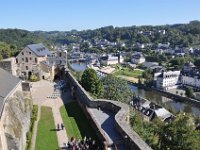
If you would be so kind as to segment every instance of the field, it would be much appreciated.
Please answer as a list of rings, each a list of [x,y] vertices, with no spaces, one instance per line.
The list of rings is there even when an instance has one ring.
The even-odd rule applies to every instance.
[[[121,76],[119,75],[131,77],[138,78],[142,76],[143,70],[135,69],[134,70],[132,69],[127,68],[123,67],[121,68],[114,73],[114,74],[118,76],[118,75]]]
[[[53,150],[58,149],[58,144],[55,127],[54,120],[52,112],[52,109],[50,107],[46,107],[42,106],[41,109],[41,114],[40,119],[38,125],[37,131],[36,144],[35,149],[38,150],[48,150],[46,149]]]

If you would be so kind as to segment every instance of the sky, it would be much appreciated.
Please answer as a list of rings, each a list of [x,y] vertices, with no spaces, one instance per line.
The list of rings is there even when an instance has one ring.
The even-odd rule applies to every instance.
[[[94,29],[106,26],[112,25],[115,27],[129,26],[138,25],[136,26],[145,25],[160,25],[182,23],[187,23],[193,20],[200,20],[200,0],[0,0],[0,28],[16,28],[23,29],[31,31],[41,30],[46,31],[69,31],[73,29],[79,30]]]

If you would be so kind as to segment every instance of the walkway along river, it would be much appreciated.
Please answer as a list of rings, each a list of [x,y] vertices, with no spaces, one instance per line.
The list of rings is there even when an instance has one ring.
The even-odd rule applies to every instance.
[[[168,110],[173,113],[182,112],[191,113],[197,116],[200,116],[200,107],[196,106],[192,104],[190,104],[183,102],[177,101],[174,99],[167,98],[167,97],[162,94],[155,91],[150,91],[143,89],[138,88],[132,85],[129,85],[132,91],[137,95],[145,98],[155,103],[164,107]],[[84,71],[86,68],[86,64],[84,63],[72,63],[71,66],[74,70],[79,71]]]

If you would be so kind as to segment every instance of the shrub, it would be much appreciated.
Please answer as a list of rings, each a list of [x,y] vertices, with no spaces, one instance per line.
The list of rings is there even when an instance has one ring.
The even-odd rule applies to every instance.
[[[30,78],[31,82],[34,82],[39,81],[38,77],[35,75],[31,75]]]
[[[38,109],[38,105],[33,105],[32,115],[31,119],[30,128],[28,132],[26,133],[27,143],[26,150],[29,150],[31,148],[31,144],[32,136],[34,129],[34,124],[37,119]]]

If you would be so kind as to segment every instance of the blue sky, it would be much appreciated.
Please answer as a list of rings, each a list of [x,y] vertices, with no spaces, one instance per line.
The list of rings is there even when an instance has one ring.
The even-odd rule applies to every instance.
[[[148,25],[161,25],[179,23],[187,23],[193,20],[200,20],[200,0],[1,0],[0,7],[0,28],[17,28],[29,30],[31,31],[38,30],[50,31],[55,30],[68,31],[72,29],[82,30],[87,29],[93,29],[101,27],[110,25],[117,26]]]

